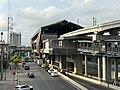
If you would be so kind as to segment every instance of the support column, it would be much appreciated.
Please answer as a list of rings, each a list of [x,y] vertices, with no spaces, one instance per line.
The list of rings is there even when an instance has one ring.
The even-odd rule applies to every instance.
[[[103,74],[102,72],[103,77],[103,81],[107,81],[107,70],[106,72],[107,68],[107,62],[105,56],[103,56],[102,59],[103,69],[102,67],[103,71]]]
[[[47,64],[51,63],[50,62],[50,55],[48,53],[47,58]]]
[[[49,64],[51,64],[51,57],[52,57],[51,54],[49,58],[50,58],[49,60]]]
[[[114,76],[115,82],[118,82],[118,60],[116,59],[114,59]]]
[[[82,55],[76,55],[76,57],[74,61],[74,73],[77,74],[82,75],[82,62],[83,58]]]
[[[62,72],[62,56],[60,56],[59,68],[60,72]]]
[[[66,68],[66,59],[64,55],[61,55],[60,58],[59,66],[60,72],[63,72]]]
[[[54,59],[53,55],[51,55],[51,65],[53,65],[53,59]]]
[[[85,55],[85,76],[88,76],[88,64],[87,59],[87,55]]]
[[[111,58],[107,58],[107,81],[110,82],[111,80]]]
[[[100,82],[101,80],[101,59],[102,58],[98,57],[98,78]]]

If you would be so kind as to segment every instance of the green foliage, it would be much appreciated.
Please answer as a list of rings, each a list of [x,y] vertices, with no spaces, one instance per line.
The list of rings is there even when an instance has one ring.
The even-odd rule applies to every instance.
[[[15,63],[19,63],[21,58],[19,54],[15,55],[10,58],[10,62]]]

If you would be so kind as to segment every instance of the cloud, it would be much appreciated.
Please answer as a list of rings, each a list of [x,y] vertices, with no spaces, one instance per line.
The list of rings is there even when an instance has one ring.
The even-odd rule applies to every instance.
[[[0,16],[0,30],[5,31],[6,31],[7,23],[7,15],[6,17],[5,13],[1,13]]]
[[[66,19],[71,21],[75,23],[77,23],[77,21],[78,17],[80,21],[80,25],[87,26],[93,25],[92,24],[92,18],[95,17],[97,18],[97,23],[100,23],[114,20],[120,18],[120,4],[119,6],[120,1],[119,0],[116,2],[113,0],[98,0],[100,1],[92,0],[28,0],[17,0],[17,4],[13,4],[15,9],[13,18],[15,23],[16,21],[17,25],[14,24],[14,31],[23,33],[22,34],[22,40],[24,41],[28,39],[26,38],[31,38],[32,35],[37,31],[39,27],[45,26],[61,20]],[[7,20],[6,19],[7,15],[3,14],[4,9],[0,11],[0,27],[6,27]],[[8,1],[6,0],[0,0],[0,8],[2,4],[2,8],[5,7],[5,1]],[[27,3],[30,2],[30,4]]]
[[[0,0],[0,4],[5,4],[7,0]]]
[[[49,7],[48,7],[44,9],[36,9],[31,7],[23,8],[25,9],[20,9],[20,10],[16,15],[17,18],[18,16],[17,20],[18,19],[26,25],[29,26],[33,25],[32,26],[33,28],[35,24],[35,26],[38,25],[40,23],[39,27],[42,23],[44,24],[50,21],[47,20],[52,20],[50,19],[56,20],[53,18],[59,15],[61,15],[62,10],[61,9],[57,9],[56,7],[51,6]],[[57,17],[56,19],[58,19]]]

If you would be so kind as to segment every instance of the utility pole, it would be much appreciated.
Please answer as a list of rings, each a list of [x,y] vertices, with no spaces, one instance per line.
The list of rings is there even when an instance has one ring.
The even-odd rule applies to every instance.
[[[1,63],[0,61],[1,65],[1,76],[0,80],[2,81],[3,77],[3,55],[4,57],[3,52],[3,48],[4,42],[2,40],[3,32],[1,32],[1,39],[0,43],[1,55]]]
[[[8,25],[7,38],[7,45],[8,43],[7,48],[7,61],[9,61],[10,53],[10,39],[11,35],[10,37],[11,30],[13,29],[13,18],[12,17],[8,17]]]
[[[6,59],[8,63],[9,60],[10,58],[10,32],[12,28],[13,30],[12,26],[13,28],[13,21],[12,23],[13,19],[13,18],[8,16],[8,24],[7,37],[7,44],[6,45],[7,55]],[[5,81],[6,79],[6,69],[5,71]]]
[[[10,34],[12,28],[13,30],[13,18],[12,17],[8,17],[8,25],[7,38],[7,43],[10,44]]]

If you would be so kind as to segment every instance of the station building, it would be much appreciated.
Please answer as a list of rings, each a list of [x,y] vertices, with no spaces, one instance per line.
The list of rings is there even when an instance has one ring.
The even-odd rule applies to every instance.
[[[120,59],[119,61],[120,55],[120,38],[119,34],[120,26],[120,20],[118,20],[97,25],[85,28],[76,24],[64,20],[53,24],[41,27],[33,36],[31,39],[32,50],[34,54],[34,56],[37,56],[43,59],[45,63],[47,63],[58,69],[61,72],[67,72],[84,76],[88,77],[93,76],[100,81],[109,82],[118,82],[119,73],[118,63],[119,65]]]

